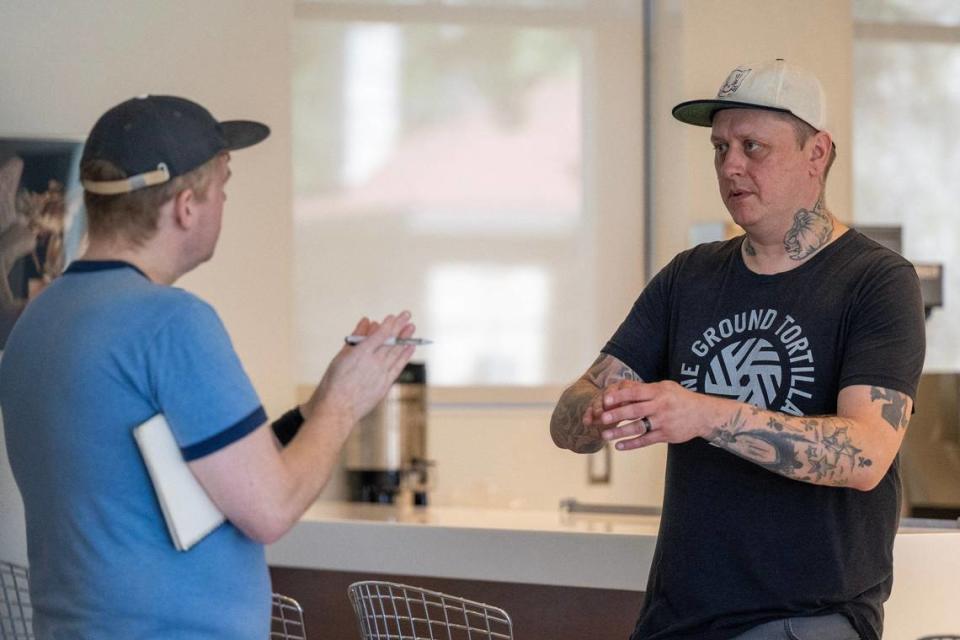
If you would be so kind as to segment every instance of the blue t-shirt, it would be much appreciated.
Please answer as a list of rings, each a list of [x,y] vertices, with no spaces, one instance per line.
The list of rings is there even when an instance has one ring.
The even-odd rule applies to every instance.
[[[157,413],[164,413],[187,461],[210,454],[249,434],[266,420],[262,406],[235,353],[221,321],[209,305],[183,290],[151,283],[139,270],[123,262],[77,262],[26,309],[9,337],[0,367],[0,394],[9,458],[25,507],[35,630],[41,638],[266,638],[269,628],[270,584],[262,545],[246,537],[228,521],[187,552],[176,552],[131,430]]]

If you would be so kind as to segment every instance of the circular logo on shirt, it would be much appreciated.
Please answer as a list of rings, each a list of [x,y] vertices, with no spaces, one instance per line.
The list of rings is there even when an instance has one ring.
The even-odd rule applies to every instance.
[[[708,394],[727,397],[765,408],[772,405],[781,387],[783,372],[780,356],[772,344],[767,339],[750,337],[744,340],[739,340],[720,348],[718,353],[711,359],[705,374],[703,390]]]
[[[704,329],[692,343],[689,352],[693,357],[681,364],[681,384],[687,388],[712,395],[729,398],[763,408],[804,416],[797,404],[802,398],[812,398],[808,388],[815,380],[815,366],[813,354],[802,327],[789,315],[781,316],[775,309],[756,309],[736,314]]]

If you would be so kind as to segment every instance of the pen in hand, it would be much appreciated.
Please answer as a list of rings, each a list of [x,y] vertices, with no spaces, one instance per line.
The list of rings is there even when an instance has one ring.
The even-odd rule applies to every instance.
[[[414,345],[419,346],[431,344],[432,340],[421,338],[388,338],[383,344],[387,346],[404,345]],[[352,346],[358,344],[364,340],[367,336],[349,335],[344,339],[347,344]]]

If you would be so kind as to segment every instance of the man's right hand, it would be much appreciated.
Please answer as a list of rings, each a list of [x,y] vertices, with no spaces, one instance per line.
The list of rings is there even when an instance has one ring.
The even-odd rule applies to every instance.
[[[357,345],[345,345],[332,360],[312,396],[300,409],[308,421],[315,413],[351,427],[366,415],[382,399],[414,353],[415,347],[411,345],[385,345],[388,338],[410,338],[416,329],[410,321],[410,314],[405,311],[397,315],[388,315],[380,324],[363,317],[350,334],[367,337]]]
[[[338,458],[341,447],[354,425],[381,400],[412,356],[415,347],[409,345],[387,346],[386,339],[393,337],[411,337],[415,329],[408,312],[387,316],[380,324],[362,318],[352,333],[367,338],[355,346],[345,345],[333,359],[309,401],[300,408],[306,421],[291,442],[281,450],[277,449],[270,424],[266,423],[247,436],[209,455],[190,462],[190,467],[206,491],[225,515],[250,538],[265,544],[272,543],[288,530],[315,499],[329,478]]]
[[[619,359],[602,353],[586,372],[572,385],[566,389],[557,404],[552,416],[550,426],[552,438],[558,447],[569,449],[578,453],[592,453],[600,450],[605,444],[600,432],[611,425],[602,423],[600,417],[604,410],[603,403],[603,390],[611,384],[624,380],[640,380],[639,376]]]
[[[602,392],[581,378],[564,391],[553,412],[550,423],[551,436],[558,447],[572,450],[577,453],[593,453],[601,449],[604,443],[600,434],[600,429],[603,425],[599,422],[592,408],[595,398]]]

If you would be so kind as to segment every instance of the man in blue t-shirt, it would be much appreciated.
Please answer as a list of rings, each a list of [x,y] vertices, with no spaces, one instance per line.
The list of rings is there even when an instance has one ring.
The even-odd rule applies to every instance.
[[[900,504],[898,451],[910,417],[924,357],[923,311],[917,276],[909,262],[845,226],[825,205],[825,182],[836,151],[826,123],[821,83],[806,71],[779,60],[736,67],[713,98],[682,103],[672,110],[679,121],[710,128],[720,198],[745,235],[684,250],[653,278],[590,369],[563,393],[551,420],[551,434],[557,446],[588,454],[615,440],[617,451],[668,443],[665,492],[660,532],[634,640],[695,639],[699,640],[880,639],[883,603],[891,593],[893,544]]]
[[[281,419],[293,439],[281,448],[216,311],[197,297],[172,285],[180,277],[212,257],[219,236],[231,151],[254,145],[269,136],[266,125],[248,121],[218,121],[202,106],[177,96],[146,96],[128,100],[104,113],[90,132],[80,165],[90,234],[87,252],[26,309],[10,336],[0,368],[0,399],[11,466],[25,505],[35,634],[41,638],[247,638],[261,640],[268,635],[271,591],[263,547],[289,530],[327,482],[340,448],[352,428],[383,396],[412,355],[413,347],[386,341],[411,336],[414,328],[406,311],[374,323],[364,317],[351,332],[368,338],[356,346],[346,346],[335,356],[310,400]],[[192,473],[226,517],[226,522],[184,553],[174,549],[132,430],[156,414],[163,414]]]

